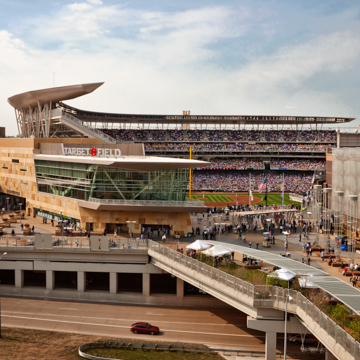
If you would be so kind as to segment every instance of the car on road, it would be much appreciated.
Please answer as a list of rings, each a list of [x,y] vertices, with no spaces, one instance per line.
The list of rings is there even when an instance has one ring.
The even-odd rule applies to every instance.
[[[159,333],[159,328],[148,323],[144,322],[138,322],[133,324],[132,323],[130,330],[131,331],[135,334],[140,333],[144,334],[148,334],[155,335]]]
[[[299,334],[293,334],[293,335],[288,337],[288,340],[296,344],[300,344],[304,343],[305,344],[318,345],[319,341],[316,337],[310,334],[305,335],[303,340],[301,335]]]

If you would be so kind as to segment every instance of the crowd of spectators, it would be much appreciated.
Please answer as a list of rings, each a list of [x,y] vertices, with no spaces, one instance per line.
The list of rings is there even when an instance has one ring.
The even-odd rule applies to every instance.
[[[165,130],[157,129],[146,130],[134,129],[98,129],[120,141],[206,141],[217,142],[215,141],[260,142],[320,142],[336,142],[336,131],[320,130],[273,130],[269,129],[265,130],[249,130],[245,129],[239,130],[183,130],[169,129]]]
[[[208,142],[199,143],[181,142],[145,142],[145,151],[174,150],[189,151],[191,145],[193,150],[194,151],[204,152],[217,151],[254,151],[267,153],[270,152],[325,152],[327,146],[323,145],[289,143],[279,144],[258,144],[236,143],[223,142],[223,143],[218,142],[214,143]]]
[[[205,168],[197,168],[197,170],[243,170],[251,168],[252,169],[260,170],[265,168],[264,165],[263,161],[253,160],[246,160],[248,161],[235,159],[233,160],[222,160],[216,159],[218,160],[211,160],[211,165]]]
[[[250,175],[251,173],[251,178],[253,190],[256,194],[260,185],[266,176],[267,182],[268,192],[281,191],[282,177],[282,173],[272,172],[268,171],[264,173],[253,172],[249,171],[235,171],[231,172],[221,171],[194,171],[192,178],[192,190],[197,191],[218,191],[241,192],[245,192],[249,191]],[[311,189],[312,175],[307,173],[303,174],[289,173],[284,175],[284,191],[303,194]]]
[[[263,161],[259,160],[254,160],[250,159],[246,160],[240,159],[213,159],[208,167],[201,168],[197,168],[197,170],[244,170],[249,169],[260,170],[265,169]],[[319,159],[288,159],[284,160],[271,160],[271,169],[276,170],[282,168],[290,170],[316,170],[325,169],[325,160]]]
[[[325,169],[325,167],[326,161],[321,159],[292,159],[288,160],[271,160],[271,168],[273,169],[277,169],[282,168],[298,170],[301,169],[316,170],[321,169]]]

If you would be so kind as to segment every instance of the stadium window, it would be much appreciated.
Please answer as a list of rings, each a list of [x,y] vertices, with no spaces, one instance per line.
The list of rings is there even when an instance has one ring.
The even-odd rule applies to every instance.
[[[28,170],[26,169],[20,169],[20,171],[22,171],[26,172]]]
[[[19,159],[12,159],[12,163],[19,163]]]
[[[8,167],[3,166],[2,168],[4,169],[8,169]]]

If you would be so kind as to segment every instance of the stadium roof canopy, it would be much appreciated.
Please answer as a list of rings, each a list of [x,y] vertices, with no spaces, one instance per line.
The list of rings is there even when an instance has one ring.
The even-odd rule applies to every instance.
[[[46,103],[55,103],[59,102],[63,100],[68,100],[73,99],[92,92],[102,85],[103,81],[99,83],[96,83],[73,85],[72,86],[56,87],[45,89],[40,90],[30,91],[13,96],[8,99],[9,104],[13,106],[15,109],[20,110],[28,108],[33,108]]]
[[[291,259],[278,255],[261,250],[250,248],[228,243],[224,243],[217,241],[210,241],[206,240],[205,242],[212,245],[216,245],[220,244],[226,248],[243,254],[249,257],[263,261],[277,267],[285,269],[291,272],[296,275],[309,276],[313,276],[310,281],[313,282],[314,276],[329,276],[325,271],[317,269],[313,267]]]
[[[202,161],[196,160],[147,156],[133,156],[107,157],[70,156],[65,156],[40,154],[36,154],[33,156],[35,160],[40,160],[55,161],[77,163],[100,165],[106,166],[117,167],[123,169],[147,172],[161,170],[170,170],[184,168],[189,168],[205,166],[209,165],[211,163]]]
[[[310,125],[347,123],[356,119],[355,118],[333,117],[298,116],[246,115],[164,115],[107,113],[82,110],[72,107],[63,103],[63,101],[73,99],[91,93],[103,84],[103,82],[95,83],[83,84],[30,91],[10,97],[8,101],[16,110],[21,111],[32,109],[45,104],[52,104],[53,109],[57,103],[66,111],[69,112],[82,121],[87,122],[134,124],[175,125],[247,125],[257,125],[261,124],[268,125],[300,125],[305,124]]]
[[[67,111],[71,113],[79,119],[85,122],[116,123],[137,124],[188,125],[238,125],[242,124],[255,125],[261,124],[268,125],[299,125],[306,124],[310,125],[325,124],[332,124],[347,123],[356,119],[354,118],[324,117],[298,116],[283,116],[247,115],[162,115],[140,114],[128,114],[106,113],[83,110],[61,103],[61,106]]]

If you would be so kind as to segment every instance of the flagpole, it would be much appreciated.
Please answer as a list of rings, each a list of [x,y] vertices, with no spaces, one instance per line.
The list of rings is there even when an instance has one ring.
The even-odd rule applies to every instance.
[[[266,186],[266,192],[265,196],[266,200],[266,208],[268,206],[267,191],[267,179],[265,174]]]
[[[283,172],[282,183],[282,209],[284,206],[284,174]]]
[[[189,177],[189,197],[191,200],[192,196],[191,190],[192,186],[192,170],[190,166]],[[190,159],[192,159],[192,146],[190,146]]]
[[[249,173],[249,205],[251,208],[251,173]]]

